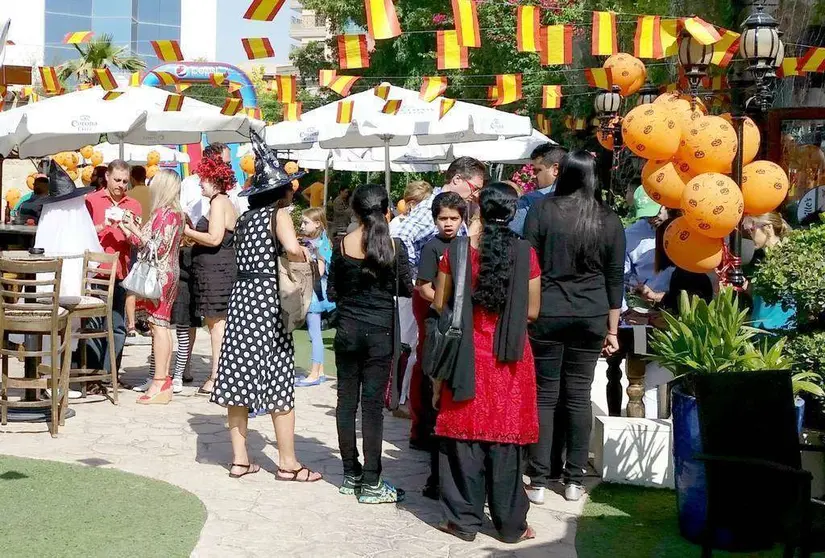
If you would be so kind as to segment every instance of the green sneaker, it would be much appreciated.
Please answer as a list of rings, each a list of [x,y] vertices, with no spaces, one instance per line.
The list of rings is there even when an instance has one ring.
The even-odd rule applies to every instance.
[[[343,483],[339,489],[339,493],[345,495],[360,495],[362,490],[362,475],[357,476],[357,477],[345,475]]]
[[[404,490],[396,488],[384,480],[380,480],[376,486],[364,485],[358,497],[359,503],[366,504],[371,504],[394,503],[403,501],[405,497]]]

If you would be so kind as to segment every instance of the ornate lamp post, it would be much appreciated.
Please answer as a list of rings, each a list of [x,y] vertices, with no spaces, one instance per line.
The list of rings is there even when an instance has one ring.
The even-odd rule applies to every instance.
[[[650,104],[654,102],[659,95],[659,90],[654,84],[646,83],[639,91],[639,97],[636,105]]]
[[[707,76],[707,71],[714,55],[713,45],[703,45],[685,30],[683,30],[680,38],[678,56],[679,62],[683,69],[688,83],[689,90],[691,97],[696,98],[703,79]]]
[[[605,155],[602,165],[603,176],[602,181],[607,187],[608,195],[612,195],[612,179],[618,159],[618,153],[622,145],[621,119],[619,115],[623,99],[618,86],[613,85],[610,91],[601,91],[595,96],[594,105],[599,123],[599,133],[605,136],[613,135],[613,150]]]

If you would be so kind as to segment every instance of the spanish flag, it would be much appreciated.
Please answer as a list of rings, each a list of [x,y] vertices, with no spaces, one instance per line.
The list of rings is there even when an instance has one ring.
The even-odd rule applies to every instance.
[[[358,76],[338,76],[332,80],[332,81],[327,87],[342,96],[345,97],[349,95],[354,84],[361,78]]]
[[[387,100],[385,104],[382,109],[382,113],[389,115],[397,115],[401,108],[402,104],[402,100]]]
[[[800,59],[795,57],[791,57],[789,58],[784,58],[784,59],[781,65],[777,70],[777,77],[781,78],[797,76],[801,75],[801,73],[798,69]]]
[[[825,48],[819,47],[811,47],[799,61],[798,72],[802,73],[807,72],[821,72],[825,71]]]
[[[320,69],[319,72],[319,85],[322,87],[328,87],[336,77],[337,73],[335,69]]]
[[[277,85],[277,100],[282,103],[295,103],[297,100],[297,77],[293,75],[280,75],[275,77],[275,82]]]
[[[185,97],[181,95],[173,94],[168,97],[164,108],[164,112],[177,112],[181,111],[182,107]]]
[[[364,0],[369,34],[376,40],[395,38],[401,34],[401,29],[392,0]]]
[[[241,111],[242,107],[242,100],[234,98],[227,98],[221,110],[221,114],[228,116],[235,116]]]
[[[260,107],[249,107],[244,110],[245,114],[251,119],[262,120],[262,111]]]
[[[610,68],[589,68],[584,70],[586,79],[588,83],[591,87],[595,87],[603,89],[610,89],[612,80],[612,73]]]
[[[592,55],[597,56],[610,56],[618,52],[618,45],[616,19],[616,14],[613,12],[608,12],[594,11],[592,15],[592,38],[591,45]]]
[[[431,102],[445,93],[448,85],[448,78],[444,76],[428,76],[423,78],[423,83],[421,88],[419,98],[427,102]]]
[[[90,31],[81,31],[79,32],[70,32],[65,35],[63,39],[63,44],[78,44],[87,43],[91,40],[94,35],[94,33]]]
[[[582,131],[587,129],[587,118],[575,118],[572,116],[567,116],[564,121],[566,127],[573,131]]]
[[[274,57],[275,53],[274,49],[271,44],[271,41],[267,38],[242,38],[242,44],[247,56],[250,60]]]
[[[660,21],[660,29],[663,53],[663,57],[668,57],[678,54],[678,39],[681,27],[681,22],[677,19],[669,19]]]
[[[551,134],[552,130],[551,121],[549,117],[540,113],[536,115],[536,122],[538,131],[547,136]]]
[[[572,64],[573,48],[572,49],[573,37],[573,27],[569,25],[553,25],[541,28],[541,40],[540,61],[541,65],[567,65]]]
[[[494,86],[487,86],[487,97],[494,105],[498,100],[500,95],[499,94],[498,85]]]
[[[287,103],[283,105],[283,117],[284,121],[298,121],[301,119],[302,111],[302,102],[296,102],[294,103]]]
[[[350,100],[343,100],[338,102],[337,107],[336,123],[340,124],[349,124],[352,122],[354,109],[354,101]]]
[[[439,109],[439,120],[443,119],[443,117],[456,105],[456,99],[442,98]]]
[[[103,99],[104,101],[108,101],[115,100],[124,94],[122,93],[124,92],[116,91],[109,91],[104,94]]]
[[[561,85],[544,85],[542,88],[542,109],[556,109],[560,108],[562,95]]]
[[[108,67],[101,69],[95,69],[95,73],[97,80],[100,85],[104,90],[109,91],[113,90],[117,88],[117,83],[114,76],[111,71]]]
[[[723,91],[729,89],[728,81],[725,75],[717,75],[713,76],[709,76],[703,79],[703,84],[705,88],[714,91]]]
[[[462,47],[469,47],[476,48],[481,46],[480,33],[477,9],[475,0],[451,0],[457,36],[458,45]]]
[[[230,81],[228,88],[229,93],[232,94],[239,93],[240,91],[243,87],[240,83]]]
[[[389,83],[382,83],[374,88],[374,94],[386,102],[389,97],[391,86]]]
[[[214,87],[219,87],[223,86],[226,80],[226,75],[222,73],[214,73],[210,75],[209,83]]]
[[[720,40],[713,45],[713,55],[711,63],[725,69],[729,64],[739,49],[740,38],[740,34],[726,29],[721,29],[722,32]]]
[[[519,52],[541,52],[541,40],[540,9],[538,6],[528,5],[519,5],[517,9],[517,47]]]
[[[259,21],[273,21],[275,17],[283,6],[286,0],[254,0],[246,12],[243,17],[245,19]]]
[[[78,90],[82,91],[85,90],[90,89],[94,87],[94,84],[90,83],[80,83],[78,86]]]
[[[142,76],[141,72],[137,71],[139,72],[134,72],[130,75],[129,84],[130,87],[138,87],[141,85],[143,76]]]
[[[664,57],[664,50],[662,42],[661,29],[661,20],[660,16],[653,16],[645,15],[638,17],[634,41],[634,56],[638,58],[656,59],[660,59]]]
[[[178,78],[173,74],[169,72],[156,72],[152,72],[158,79],[162,86],[170,86],[174,85],[178,82]]]
[[[43,88],[47,92],[57,92],[62,88],[58,78],[56,70],[54,67],[38,67]]]
[[[179,42],[175,40],[159,40],[150,42],[158,59],[163,62],[169,62],[182,61],[184,57],[181,51]]]
[[[179,83],[175,85],[175,89],[178,94],[180,94],[184,92],[189,89],[192,85],[193,84],[181,84]]]
[[[454,30],[439,30],[437,33],[437,70],[465,69],[469,67],[468,56],[468,49],[459,45],[458,38],[458,32]]]
[[[496,76],[496,88],[498,93],[498,97],[494,103],[497,106],[508,104],[518,101],[523,97],[522,86],[522,74],[504,74]]]
[[[722,37],[713,25],[698,17],[692,17],[684,20],[683,24],[686,31],[696,40],[703,45],[709,45],[717,43]]]
[[[341,69],[351,69],[368,68],[370,62],[367,47],[367,39],[365,34],[346,34],[337,36],[339,64]]]

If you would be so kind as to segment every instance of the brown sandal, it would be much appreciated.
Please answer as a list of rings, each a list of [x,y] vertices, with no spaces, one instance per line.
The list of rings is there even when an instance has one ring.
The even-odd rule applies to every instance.
[[[252,463],[246,464],[241,464],[231,463],[230,466],[230,470],[229,477],[232,478],[237,479],[249,474],[254,474],[260,471],[261,467],[257,465]],[[235,474],[230,471],[234,467],[240,468],[244,468],[247,470],[243,473],[239,474]]]
[[[322,480],[323,476],[319,473],[312,471],[306,467],[302,466],[299,470],[285,470],[278,467],[278,474],[275,474],[276,480],[288,482],[313,483]],[[305,479],[299,479],[298,476],[304,471],[308,472]],[[317,474],[320,476],[315,479],[311,479],[312,474]],[[282,477],[281,474],[288,475],[292,475],[291,478]]]
[[[511,544],[515,544],[519,543],[536,538],[536,532],[532,527],[528,525],[526,529],[522,535],[515,541]]]

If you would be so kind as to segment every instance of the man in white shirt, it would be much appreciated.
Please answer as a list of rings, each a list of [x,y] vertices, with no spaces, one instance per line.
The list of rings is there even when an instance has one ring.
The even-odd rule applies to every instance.
[[[209,200],[203,197],[201,189],[200,179],[197,174],[193,174],[182,181],[181,186],[181,206],[192,222],[192,226],[196,227],[201,217],[208,216],[209,212]],[[227,145],[220,143],[212,143],[203,150],[203,157],[220,158],[227,164],[231,164],[231,151]],[[239,217],[248,210],[248,198],[239,197],[241,187],[235,187],[226,194],[234,205]]]

